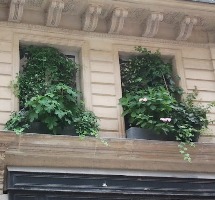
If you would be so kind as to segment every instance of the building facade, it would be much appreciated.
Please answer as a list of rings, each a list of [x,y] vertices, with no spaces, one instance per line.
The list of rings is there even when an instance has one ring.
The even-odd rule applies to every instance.
[[[202,136],[199,143],[191,151],[193,158],[192,164],[184,162],[178,152],[177,145],[173,142],[144,141],[130,140],[125,139],[124,124],[118,100],[122,96],[119,60],[119,56],[126,56],[134,53],[134,47],[140,45],[155,52],[158,48],[164,57],[172,60],[175,70],[181,78],[179,85],[189,93],[196,86],[199,92],[199,101],[207,103],[215,100],[215,4],[178,0],[54,0],[1,0],[0,5],[0,127],[1,131],[0,144],[1,153],[0,166],[1,173],[0,178],[1,185],[0,192],[0,199],[9,199],[8,194],[3,194],[3,185],[5,193],[11,193],[10,200],[16,199],[14,191],[20,190],[16,186],[16,182],[10,182],[9,178],[22,172],[27,177],[24,173],[58,173],[94,175],[101,176],[115,175],[117,180],[117,176],[128,176],[131,183],[134,177],[164,177],[180,178],[185,182],[185,178],[198,182],[198,178],[203,179],[209,185],[213,183],[215,175],[214,160],[215,125],[211,125],[206,135]],[[93,138],[82,141],[78,138],[65,136],[55,136],[31,134],[21,136],[17,136],[13,133],[4,132],[3,128],[12,111],[18,110],[18,100],[13,94],[10,86],[11,82],[19,71],[20,66],[19,53],[19,46],[32,44],[52,46],[62,51],[72,52],[77,54],[82,67],[80,75],[81,88],[87,108],[93,111],[100,118],[101,136],[108,139],[109,146],[105,146]],[[159,195],[164,198],[161,190],[170,191],[165,185],[156,193],[137,192],[134,196],[127,197],[123,190],[118,193],[110,188],[110,198],[129,199],[135,198],[139,199],[142,194],[156,199]],[[107,195],[108,184],[104,181],[110,177],[99,177],[95,180],[104,180],[98,189]],[[172,190],[177,194],[174,198],[188,197],[188,193],[177,193],[182,188],[178,186]],[[198,187],[193,187],[193,198],[207,199],[201,192],[196,196],[194,194],[200,187],[197,183]],[[214,195],[212,187],[204,188],[208,198]],[[18,195],[17,199],[44,199],[42,193],[40,197],[24,197]],[[210,113],[210,118],[215,119],[215,108]],[[101,196],[95,189],[90,189],[101,198],[109,198]],[[130,187],[129,194],[136,189]],[[119,184],[125,185],[126,179]],[[142,187],[137,182],[137,187]],[[56,192],[56,188],[50,188]],[[151,183],[156,181],[152,178]],[[158,182],[163,183],[159,178]],[[119,196],[115,197],[116,192]],[[55,197],[46,197],[50,199]]]

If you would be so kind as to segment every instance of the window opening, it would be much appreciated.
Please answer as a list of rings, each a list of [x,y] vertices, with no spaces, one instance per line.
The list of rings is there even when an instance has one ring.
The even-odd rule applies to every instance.
[[[84,102],[80,100],[80,92],[77,90],[80,88],[79,79],[79,75],[77,72],[80,67],[74,60],[77,61],[79,57],[70,52],[65,55],[56,48],[44,46],[27,46],[20,50],[21,64],[22,62],[21,72],[17,77],[18,96],[20,107],[19,111],[12,113],[11,117],[5,125],[5,129],[14,131],[19,134],[24,132],[60,135],[69,135],[85,137],[86,136],[93,136],[98,137],[99,125],[97,121],[97,118],[94,113],[86,109]]]
[[[20,46],[20,72],[18,76],[20,75],[21,81],[29,78],[27,77],[22,78],[22,72],[27,69],[27,71],[30,67],[32,72],[27,72],[29,77],[30,75],[32,80],[33,81],[29,80],[26,84],[26,88],[28,88],[24,94],[18,94],[19,100],[21,100],[20,105],[20,109],[22,109],[24,105],[22,101],[26,101],[29,95],[29,91],[33,91],[31,96],[35,96],[36,94],[40,94],[45,92],[52,83],[56,84],[61,82],[74,88],[80,91],[80,83],[78,63],[78,54],[75,52],[65,52],[55,49],[51,47],[44,47],[39,53],[39,46],[32,46],[32,50],[30,46]],[[73,65],[68,63],[68,59],[72,61],[72,63],[76,63],[73,67],[69,69],[69,65]],[[63,57],[59,54],[62,53],[67,58],[63,60]],[[55,56],[59,56],[60,61],[54,58]],[[19,90],[25,91],[25,89],[19,88]],[[18,83],[17,87],[23,84]],[[37,85],[39,89],[33,89],[31,88],[36,88]],[[51,57],[53,52],[53,58]],[[26,95],[26,98],[22,97]],[[44,92],[42,91],[44,88]],[[31,66],[34,65],[35,67]],[[38,69],[41,68],[41,72],[40,69]]]
[[[166,131],[171,129],[171,126],[166,123],[165,124],[159,123],[160,118],[164,118],[169,120],[168,112],[173,105],[174,99],[181,99],[182,89],[178,85],[178,81],[179,77],[173,73],[176,71],[173,69],[172,58],[170,57],[162,57],[159,52],[153,53],[143,48],[133,54],[124,53],[120,53],[119,59],[121,76],[122,98],[120,102],[124,110],[123,115],[124,116],[125,128],[126,130],[132,127],[145,127],[150,130],[155,128],[156,131]],[[141,107],[141,101],[148,105],[148,108]]]
[[[76,63],[79,65],[79,57],[77,52],[71,51],[61,51],[67,58]],[[80,77],[80,67],[78,67],[76,74],[76,86],[77,90],[81,92],[81,88]],[[80,100],[80,94],[79,96],[79,102]]]
[[[126,132],[129,138],[156,140],[162,140],[179,141],[179,151],[183,156],[184,160],[191,162],[191,158],[186,145],[194,146],[193,142],[197,142],[200,134],[207,128],[210,122],[207,118],[207,114],[212,106],[213,108],[213,103],[203,107],[201,104],[195,104],[198,93],[196,87],[192,93],[184,94],[183,89],[179,87],[173,77],[180,79],[177,74],[175,75],[172,63],[165,62],[158,51],[154,53],[142,47],[137,47],[136,50],[140,53],[126,61],[120,61],[122,89],[122,97],[120,100],[120,104],[122,105],[126,128],[130,127]],[[182,99],[182,94],[184,95]]]

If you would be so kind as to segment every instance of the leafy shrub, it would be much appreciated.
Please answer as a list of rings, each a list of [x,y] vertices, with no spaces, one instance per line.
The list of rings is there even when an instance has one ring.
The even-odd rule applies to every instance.
[[[197,96],[197,92],[195,89],[193,93],[188,94],[184,99],[182,98],[183,90],[177,86],[178,75],[173,75],[172,65],[163,61],[159,52],[153,53],[142,47],[136,47],[138,54],[132,57],[127,61],[121,62],[122,92],[122,97],[119,101],[123,108],[123,112],[122,115],[125,116],[125,120],[126,128],[133,126],[156,130],[159,133],[174,134],[176,139],[180,142],[179,147],[181,152],[184,156],[185,160],[191,161],[190,155],[188,154],[186,145],[194,146],[193,140],[205,129],[206,129],[211,121],[207,119],[207,114],[212,106],[215,106],[215,103],[213,102],[205,107],[200,104],[194,103]]]
[[[71,87],[75,88],[76,84],[76,74],[78,67],[78,65],[70,60],[65,55],[61,53],[56,49],[49,47],[30,46],[26,47],[23,47],[21,56],[26,60],[25,64],[22,66],[22,70],[17,77],[17,81],[16,86],[18,89],[17,95],[19,99],[20,108],[23,108],[26,101],[30,100],[33,97],[37,95],[44,95],[50,86],[60,83],[71,86]]]
[[[76,74],[78,67],[76,63],[70,60],[57,50],[50,47],[28,46],[21,49],[21,57],[27,59],[20,73],[17,77],[17,80],[14,85],[14,88],[20,101],[20,106],[21,110],[12,114],[10,119],[6,124],[5,129],[14,131],[17,133],[21,133],[28,129],[33,122],[40,122],[47,127],[51,134],[55,134],[59,128],[64,128],[68,126],[73,125],[79,135],[83,137],[89,135],[97,137],[98,135],[99,127],[97,121],[97,117],[91,112],[86,110],[83,101],[79,100],[80,95],[76,89]]]
[[[139,46],[134,49],[140,54],[130,57],[129,61],[122,61],[120,65],[121,74],[122,90],[123,94],[133,91],[137,91],[145,88],[150,87],[165,86],[170,93],[176,95],[182,95],[182,88],[178,87],[176,82],[178,81],[179,77],[178,75],[174,75],[171,63],[165,63],[161,57],[159,51],[153,53],[145,48]]]
[[[123,116],[126,116],[130,127],[139,127],[143,128],[152,129],[159,132],[169,133],[173,131],[173,125],[169,123],[163,123],[162,118],[171,118],[171,113],[174,107],[176,100],[171,96],[170,96],[168,91],[162,86],[157,87],[149,87],[145,89],[140,90],[136,92],[127,93],[125,96],[120,99],[120,103],[123,108]]]

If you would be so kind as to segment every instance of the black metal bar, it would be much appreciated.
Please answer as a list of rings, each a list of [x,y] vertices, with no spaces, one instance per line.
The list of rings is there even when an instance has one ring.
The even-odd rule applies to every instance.
[[[140,199],[141,197],[152,199],[163,197],[163,199],[187,199],[185,198],[194,199],[215,199],[215,179],[197,178],[189,178],[167,177],[137,176],[114,175],[84,174],[51,173],[35,172],[8,171],[8,179],[7,190],[11,197],[10,200],[19,200],[20,198],[23,200],[27,199],[28,200],[34,199],[34,195],[39,195],[43,194],[45,200],[51,199],[58,200],[53,196],[62,196],[61,200],[74,199],[70,197],[75,195],[77,199],[88,197],[95,200],[98,195],[102,199]]]

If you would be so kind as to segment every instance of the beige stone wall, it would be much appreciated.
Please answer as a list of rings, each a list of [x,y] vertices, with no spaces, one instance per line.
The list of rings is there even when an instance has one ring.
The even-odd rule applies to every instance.
[[[3,129],[3,125],[5,124],[8,119],[10,114],[13,109],[12,95],[11,91],[10,86],[12,80],[12,76],[13,72],[12,65],[13,60],[12,51],[13,41],[12,43],[13,37],[13,33],[9,31],[5,31],[1,28],[0,35],[0,129]]]
[[[17,100],[12,93],[10,87],[11,80],[13,79],[18,71],[19,66],[18,43],[39,44],[51,45],[60,49],[71,49],[78,52],[83,69],[81,74],[82,80],[82,86],[85,100],[88,108],[94,111],[100,119],[101,133],[102,137],[116,137],[114,138],[124,137],[124,131],[123,120],[121,117],[121,109],[118,104],[118,100],[121,96],[120,75],[118,57],[119,52],[125,52],[129,53],[134,51],[134,46],[141,45],[152,50],[160,49],[161,53],[165,56],[171,56],[175,65],[177,71],[181,77],[181,86],[186,90],[191,91],[196,85],[199,91],[199,98],[203,103],[207,103],[215,99],[215,49],[206,44],[198,44],[183,42],[171,41],[156,39],[140,38],[97,33],[88,33],[80,31],[74,32],[55,28],[51,28],[40,26],[23,25],[0,23],[0,129],[2,129],[4,124],[9,118],[10,112],[17,109]],[[210,115],[215,119],[215,109]],[[215,130],[214,125],[210,127],[215,135]]]
[[[215,100],[215,76],[213,62],[212,58],[213,59],[215,55],[214,52],[210,51],[210,48],[183,48],[182,51],[184,67],[185,71],[185,75],[188,92],[191,92],[196,86],[197,88],[199,93],[198,98],[199,101],[205,105]],[[215,125],[213,124],[209,126],[209,130],[207,130],[207,134],[215,134]],[[213,107],[210,114],[208,114],[209,119],[214,120],[215,120],[215,110]]]
[[[90,65],[91,77],[92,99],[92,109],[95,113],[100,119],[101,130],[103,137],[123,137],[120,113],[118,103],[118,99],[117,86],[119,86],[119,71],[118,73],[119,68],[115,64],[113,46],[112,42],[108,41],[104,41],[103,39],[90,39]]]

